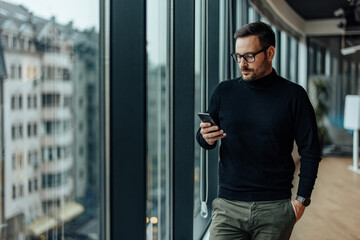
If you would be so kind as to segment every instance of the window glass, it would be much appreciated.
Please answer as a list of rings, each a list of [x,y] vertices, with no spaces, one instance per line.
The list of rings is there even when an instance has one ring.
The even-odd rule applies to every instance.
[[[290,58],[290,65],[289,67],[290,71],[289,76],[289,80],[294,82],[298,82],[298,75],[297,77],[298,69],[297,70],[298,62],[298,49],[297,51],[298,46],[296,40],[292,38],[290,38],[290,53],[291,51]]]
[[[356,64],[358,65],[358,72],[357,70],[358,75],[358,79],[360,79],[360,63]],[[357,94],[360,95],[360,84],[358,80],[358,83]]]
[[[147,36],[146,36],[148,60],[147,65],[147,165],[147,201],[146,205],[147,239],[151,240],[170,239],[169,215],[170,197],[170,169],[169,150],[170,146],[169,139],[169,104],[170,100],[169,77],[169,66],[168,62],[170,50],[168,48],[169,21],[167,16],[169,7],[167,1],[155,0],[149,0],[147,3]]]
[[[280,37],[280,65],[280,75],[286,78],[288,75],[288,63],[289,65],[288,58],[288,50],[289,52],[288,45],[288,38],[286,33],[285,32],[281,32]]]
[[[324,64],[322,55],[323,55],[320,47],[317,47],[316,50],[316,73],[318,74],[322,74],[323,72],[322,73],[322,68],[323,64]]]
[[[202,79],[204,76],[205,57],[204,54],[205,45],[204,36],[203,37],[205,22],[204,24],[205,17],[203,9],[204,0],[195,0],[195,78],[194,107],[195,111],[194,116],[194,125],[195,135],[199,127],[201,121],[196,114],[203,111],[202,106]],[[194,218],[199,215],[200,211],[201,202],[200,197],[200,177],[201,175],[200,170],[201,152],[203,152],[195,140],[194,169],[195,167],[194,178]]]
[[[350,90],[349,94],[354,94],[352,95],[356,94],[357,90],[356,83],[357,85],[356,78],[356,64],[355,62],[351,62],[350,69],[351,67],[350,72]]]
[[[194,51],[195,59],[194,65],[195,73],[194,110],[194,136],[195,136],[201,122],[197,114],[206,110],[205,102],[206,98],[206,87],[207,83],[206,74],[207,59],[206,58],[207,54],[206,39],[207,38],[206,31],[206,23],[207,15],[206,11],[207,7],[207,0],[196,0],[195,3],[195,53]],[[199,239],[207,225],[207,221],[209,220],[209,213],[206,219],[201,214],[201,208],[202,202],[206,202],[209,206],[207,185],[205,182],[206,167],[205,162],[205,150],[202,149],[195,139],[194,154],[194,203],[193,211],[194,215],[193,234],[193,239]]]
[[[248,9],[248,22],[250,23],[256,21],[256,15],[255,10],[254,8],[250,6]]]
[[[308,63],[309,68],[308,71],[310,75],[316,74],[316,71],[314,67],[315,62],[314,59],[315,58],[314,47],[310,45],[308,48],[308,59],[309,65]]]
[[[100,149],[102,138],[100,123],[101,110],[100,103],[100,59],[99,52],[100,0],[59,1],[55,0],[13,0],[8,2],[0,1],[0,9],[11,14],[1,16],[0,21],[2,28],[0,38],[4,40],[0,58],[0,80],[4,106],[0,118],[3,135],[0,151],[4,153],[4,159],[1,163],[1,185],[3,189],[0,211],[0,239],[27,239],[31,240],[60,239],[105,239],[100,235],[101,231],[103,209],[100,203],[104,190],[102,186],[102,162]],[[76,102],[67,103],[66,108],[63,101],[65,97],[78,99],[80,96],[87,100],[81,106]],[[67,149],[67,156],[59,154],[57,149]],[[78,126],[81,121],[86,131],[79,132]],[[95,86],[93,92],[86,91],[88,85]],[[77,150],[81,145],[84,153],[80,156]],[[81,73],[85,80],[81,82],[77,78]],[[93,126],[85,126],[91,118]],[[62,127],[69,124],[67,132]],[[82,178],[78,177],[80,172],[86,177]],[[92,107],[92,113],[87,112]],[[94,148],[88,149],[89,144]]]

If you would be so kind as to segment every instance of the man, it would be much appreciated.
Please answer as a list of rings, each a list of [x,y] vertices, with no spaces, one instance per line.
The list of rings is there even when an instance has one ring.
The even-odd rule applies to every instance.
[[[202,122],[196,137],[200,146],[208,150],[215,148],[217,141],[221,139],[219,170],[219,190],[218,197],[213,202],[212,222],[210,229],[210,240],[247,239],[268,240],[289,239],[295,222],[300,219],[305,209],[310,203],[310,198],[317,174],[320,157],[319,142],[314,111],[306,93],[302,87],[279,76],[272,67],[272,62],[275,52],[275,34],[269,25],[261,22],[256,22],[245,25],[235,33],[236,45],[236,52],[232,54],[240,69],[242,77],[235,79],[221,82],[215,90],[211,98],[208,112],[218,126],[213,126],[209,123]],[[294,139],[297,143],[301,159],[300,178],[296,200],[291,200],[291,193],[292,183],[295,167],[291,154]]]

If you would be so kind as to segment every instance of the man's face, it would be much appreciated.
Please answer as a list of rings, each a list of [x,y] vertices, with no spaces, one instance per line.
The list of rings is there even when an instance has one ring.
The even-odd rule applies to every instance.
[[[240,63],[238,63],[240,70],[242,74],[243,80],[250,81],[258,79],[267,75],[271,73],[272,69],[272,65],[271,63],[273,56],[267,57],[267,52],[273,50],[273,47],[270,47],[269,49],[256,55],[255,57],[255,61],[249,64],[243,57]],[[241,37],[237,38],[236,43],[236,52],[242,55],[246,53],[256,53],[262,49],[258,36],[251,35],[253,36]]]

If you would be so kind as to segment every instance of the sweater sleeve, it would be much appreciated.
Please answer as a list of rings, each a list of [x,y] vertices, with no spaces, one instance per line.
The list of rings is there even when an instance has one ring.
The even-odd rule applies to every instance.
[[[318,133],[315,115],[314,110],[310,102],[307,93],[302,87],[300,92],[295,100],[295,110],[294,121],[295,125],[294,132],[295,140],[298,146],[298,152],[301,157],[300,162],[301,163],[300,168],[298,192],[296,193],[300,196],[305,197],[310,197],[317,177],[318,168],[321,157]]]
[[[219,127],[219,110],[220,92],[219,94],[220,88],[220,83],[214,91],[211,97],[208,110],[205,112],[209,113],[212,118]],[[217,142],[216,141],[213,145],[209,145],[205,140],[200,133],[201,128],[199,126],[199,128],[196,135],[196,139],[199,145],[203,148],[207,150],[210,150],[215,148],[217,144]]]

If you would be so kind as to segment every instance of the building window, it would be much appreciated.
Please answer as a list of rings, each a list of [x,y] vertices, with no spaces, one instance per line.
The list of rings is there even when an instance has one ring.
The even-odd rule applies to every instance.
[[[28,109],[30,109],[32,105],[31,102],[31,96],[29,95],[28,94],[27,101],[28,105],[27,103]]]
[[[16,187],[17,186],[13,185],[12,194],[12,198],[15,199],[16,199]]]
[[[28,190],[30,194],[32,191],[32,183],[30,179],[28,182]]]
[[[23,136],[23,126],[21,125],[20,124],[18,128],[19,130],[19,137],[22,138]]]
[[[10,77],[11,79],[15,79],[15,66],[13,63],[10,68]]]
[[[14,126],[12,126],[12,132],[11,130],[12,134],[12,138],[13,140],[16,139],[16,127]]]
[[[19,100],[18,105],[19,103],[19,109],[22,109],[22,95],[19,95]]]
[[[19,189],[19,196],[22,197],[23,197],[24,193],[24,187],[23,183],[21,183]]]
[[[37,97],[35,94],[33,97],[33,106],[36,110],[37,106]]]
[[[18,110],[22,108],[22,96],[18,94],[15,94],[11,96],[11,109],[14,110]]]
[[[35,95],[31,95],[29,94],[27,98],[28,105],[27,103],[28,109],[34,108],[32,109],[35,109],[37,108],[37,96]]]
[[[60,94],[55,94],[55,93],[53,94],[42,94],[42,107],[56,107],[60,106]]]
[[[38,180],[36,177],[34,180],[34,191],[37,191],[38,189]]]
[[[62,154],[61,155],[62,149],[61,147],[57,147],[57,159],[60,159]]]
[[[51,161],[53,160],[52,148],[50,146],[48,149],[48,160]]]
[[[17,39],[14,35],[13,40],[13,48],[16,49],[18,45],[17,44]]]
[[[22,169],[24,168],[23,155],[22,153],[18,153],[16,156],[19,162],[19,166],[21,170]]]
[[[21,81],[22,77],[22,68],[20,64],[18,67],[18,79],[20,79]]]
[[[61,186],[61,185],[66,183],[67,175],[63,173],[58,173],[56,174],[43,174],[42,177],[42,188],[50,188],[57,187]]]
[[[37,149],[36,151],[35,149],[33,157],[34,159],[34,169],[37,169],[39,164],[38,153]]]
[[[16,105],[16,99],[14,95],[11,97],[11,109],[14,110]]]
[[[15,170],[16,168],[16,154],[12,154],[12,169]]]
[[[28,123],[27,129],[28,131],[28,137],[32,137],[37,135],[37,123]]]
[[[28,165],[31,165],[32,161],[32,151],[29,151],[28,154]]]
[[[70,80],[70,73],[69,69],[65,68],[63,70],[63,80]]]
[[[28,49],[27,50],[31,51],[32,49],[33,43],[30,39],[28,42]]]
[[[13,140],[18,139],[23,137],[22,126],[22,124],[13,124],[12,127],[11,132],[12,138]]]
[[[28,130],[28,137],[31,137],[32,133],[31,135],[31,124],[28,124],[27,128]]]

